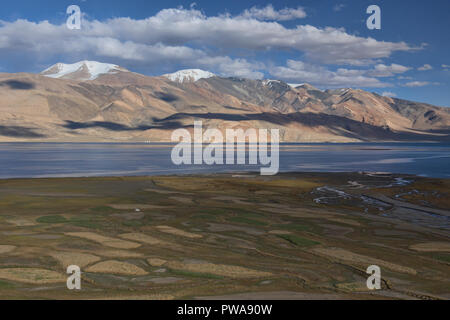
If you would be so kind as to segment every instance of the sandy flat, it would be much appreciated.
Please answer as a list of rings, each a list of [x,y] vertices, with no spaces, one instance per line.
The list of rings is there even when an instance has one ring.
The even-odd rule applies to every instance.
[[[173,197],[169,197],[170,199],[180,202],[184,204],[192,204],[193,202],[194,201],[190,198],[175,196],[171,196]]]
[[[23,218],[14,218],[12,219],[7,219],[6,222],[10,223],[19,227],[25,227],[34,226],[37,224],[36,221],[31,220]]]
[[[23,218],[14,218],[12,219],[7,219],[6,222],[13,224],[20,227],[27,226],[33,226],[37,224],[35,221],[30,220]]]
[[[160,243],[162,242],[158,239],[147,235],[142,233],[125,233],[118,236],[124,239],[130,240],[138,242],[147,243],[145,244],[155,245]]]
[[[96,262],[100,260],[100,258],[94,255],[85,253],[73,252],[55,252],[50,254],[50,255],[61,263],[65,268],[70,265],[76,265],[80,267],[81,268],[90,264]]]
[[[43,284],[60,283],[66,281],[66,277],[61,274],[51,270],[36,268],[6,268],[4,269],[0,269],[0,279],[3,279],[20,282],[32,284]]]
[[[158,267],[163,266],[166,262],[167,264],[167,260],[162,259],[158,258],[150,258],[146,260],[148,261],[148,263],[152,266]]]
[[[86,272],[101,273],[117,274],[128,275],[146,275],[147,273],[146,271],[132,264],[125,262],[113,260],[106,261],[100,262],[86,269]]]
[[[98,250],[100,251],[95,251],[95,253],[103,257],[118,258],[136,258],[141,257],[144,255],[143,254],[136,252],[135,252],[128,250]]]
[[[171,261],[164,264],[168,267],[172,269],[189,271],[192,272],[212,274],[222,276],[234,278],[242,278],[263,277],[270,276],[272,273],[255,270],[250,269],[238,266],[208,263],[209,262],[190,263],[174,261]]]
[[[377,265],[381,267],[384,267],[393,271],[415,275],[417,273],[414,269],[389,262],[375,258],[354,253],[340,248],[315,248],[311,250],[314,251],[313,252],[340,260],[346,261],[359,264],[367,267],[370,265]]]
[[[163,226],[158,226],[156,227],[159,231],[175,235],[189,238],[193,239],[198,238],[202,238],[202,235],[192,233],[181,230],[173,227],[167,226],[161,225]]]
[[[366,292],[371,290],[367,288],[367,285],[365,281],[357,281],[355,282],[340,283],[336,284],[336,286],[337,288],[352,292]]]
[[[14,250],[15,248],[16,250],[16,246],[10,245],[0,245],[0,254],[3,254],[8,253]]]
[[[132,242],[124,240],[108,237],[104,236],[91,232],[73,232],[69,233],[66,233],[66,235],[70,236],[83,238],[86,239],[97,242],[105,246],[107,246],[120,249],[132,249],[141,246],[139,243]]]
[[[410,246],[410,249],[417,251],[424,252],[450,252],[450,242],[426,242],[428,243],[423,243],[417,244]]]

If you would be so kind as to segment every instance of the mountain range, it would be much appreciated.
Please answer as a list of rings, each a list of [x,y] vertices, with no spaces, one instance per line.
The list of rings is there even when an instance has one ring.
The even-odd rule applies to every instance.
[[[0,73],[0,141],[124,142],[171,141],[171,134],[174,129],[181,128],[192,130],[194,120],[203,120],[203,128],[217,128],[221,130],[228,128],[279,128],[282,142],[349,142],[372,141],[450,141],[450,108],[441,107],[384,96],[358,89],[347,88],[328,90],[320,90],[308,84],[293,86],[278,80],[256,80],[218,76],[210,72],[197,69],[182,70],[175,73],[152,77],[132,72],[119,66],[91,61],[82,61],[74,64],[57,63],[39,74],[25,73]]]

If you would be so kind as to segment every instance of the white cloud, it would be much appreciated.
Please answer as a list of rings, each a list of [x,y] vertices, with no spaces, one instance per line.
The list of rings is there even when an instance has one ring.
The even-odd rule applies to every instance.
[[[303,8],[300,7],[296,8],[285,8],[278,11],[274,9],[274,7],[270,4],[263,8],[253,7],[244,11],[240,16],[247,19],[267,20],[280,21],[284,21],[297,19],[304,18],[307,16]]]
[[[255,62],[249,62],[245,59],[234,59],[227,57],[220,56],[218,57],[206,57],[197,62],[198,64],[203,67],[210,69],[214,67],[218,69],[220,75],[225,76],[231,76],[243,78],[256,79],[262,79],[264,76],[263,72],[257,71],[265,68],[264,64]]]
[[[411,69],[411,68],[397,64],[386,65],[382,64],[376,64],[373,69],[368,72],[368,75],[375,77],[390,77],[395,75],[396,74],[400,74],[405,72]]]
[[[382,93],[382,96],[389,97],[396,97],[397,95],[395,93],[387,91],[386,91]]]
[[[306,63],[302,61],[291,60],[287,60],[286,66],[275,66],[270,69],[270,73],[278,79],[280,79],[289,83],[310,83],[314,85],[330,87],[388,87],[392,85],[384,83],[373,77],[366,76],[366,70],[361,70],[340,68],[335,71],[328,70],[325,67]]]
[[[34,62],[39,61],[44,61],[50,57],[63,55],[68,58],[66,62],[70,62],[87,58],[109,62],[118,62],[126,67],[133,66],[138,68],[145,67],[150,69],[165,64],[189,66],[201,66],[215,71],[219,74],[225,76],[233,76],[253,78],[262,78],[263,74],[257,71],[261,64],[249,62],[245,59],[233,59],[227,56],[211,55],[202,50],[182,45],[170,45],[159,42],[150,44],[119,37],[115,38],[107,29],[107,25],[95,21],[88,24],[95,24],[95,31],[92,27],[78,32],[69,30],[63,25],[53,25],[46,21],[38,23],[30,22],[26,20],[18,20],[13,23],[3,22],[0,28],[0,57],[10,54],[12,59],[20,50],[20,57]],[[57,61],[52,60],[47,63],[52,64]]]
[[[417,70],[422,71],[432,70],[434,68],[429,64],[425,64],[422,66],[417,68]]]
[[[386,65],[384,64],[378,64],[370,69],[357,69],[339,68],[335,71],[328,70],[322,66],[306,63],[302,61],[288,60],[286,66],[281,66],[273,67],[270,71],[271,74],[278,77],[283,80],[296,83],[301,82],[307,82],[318,86],[337,87],[353,86],[354,87],[388,87],[393,85],[380,81],[376,78],[385,77],[390,77],[411,70],[411,68],[397,64]]]
[[[319,28],[309,25],[299,25],[293,28],[287,28],[276,22],[261,21],[251,18],[245,18],[241,15],[236,17],[225,15],[207,17],[200,11],[193,9],[164,9],[155,15],[144,20],[134,20],[127,18],[112,19],[105,22],[93,22],[88,26],[93,34],[106,33],[121,38],[131,38],[131,40],[149,43],[159,42],[172,45],[176,44],[195,43],[201,45],[213,46],[223,49],[242,49],[267,51],[268,50],[292,50],[305,52],[309,58],[326,63],[349,64],[361,65],[371,63],[375,59],[387,57],[394,51],[406,51],[415,50],[403,42],[398,43],[378,41],[371,38],[358,37],[347,33],[342,29],[330,28]]]
[[[415,50],[403,42],[387,42],[350,35],[342,29],[328,27],[320,28],[309,25],[298,25],[289,29],[275,21],[261,21],[254,18],[245,18],[242,14],[238,16],[221,15],[208,17],[195,8],[188,9],[179,8],[175,9],[165,9],[146,19],[118,18],[102,21],[83,19],[82,30],[68,30],[64,25],[55,25],[45,21],[36,23],[25,20],[17,20],[13,22],[0,22],[0,56],[3,60],[18,59],[16,52],[20,52],[21,65],[43,63],[63,56],[69,62],[75,59],[98,59],[107,58],[116,63],[125,63],[125,67],[140,66],[160,66],[163,62],[193,66],[206,57],[223,56],[223,52],[231,52],[235,49],[246,50],[253,55],[257,51],[280,50],[290,50],[294,52],[304,53],[307,59],[322,63],[364,65],[389,56],[396,51],[407,51]],[[276,12],[281,19],[302,15],[298,9],[283,9]]]
[[[37,22],[18,20],[11,22],[0,21],[0,59],[14,63],[28,69],[47,66],[59,61],[68,63],[86,59],[118,64],[134,71],[153,74],[172,72],[179,68],[198,68],[207,69],[219,75],[261,79],[266,72],[282,80],[296,83],[307,82],[324,87],[387,87],[391,84],[381,82],[377,77],[387,77],[406,72],[411,68],[396,64],[386,65],[380,60],[389,57],[394,51],[410,51],[415,49],[403,42],[388,42],[351,35],[343,29],[328,27],[320,28],[309,25],[298,25],[294,27],[286,27],[277,22],[300,18],[306,15],[302,8],[276,10],[270,5],[260,9],[253,7],[236,16],[226,15],[207,16],[193,5],[189,9],[179,8],[161,10],[156,14],[145,19],[115,18],[103,21],[84,19],[81,30],[68,30],[65,24],[57,25],[45,21]],[[270,61],[264,64],[255,60],[255,52],[282,51],[304,56],[304,61],[288,60],[286,66],[271,66]],[[356,65],[366,69],[338,68],[335,72],[320,63],[342,65]]]
[[[413,82],[408,82],[404,84],[404,86],[409,87],[420,87],[430,85],[431,83],[427,81],[411,81]]]

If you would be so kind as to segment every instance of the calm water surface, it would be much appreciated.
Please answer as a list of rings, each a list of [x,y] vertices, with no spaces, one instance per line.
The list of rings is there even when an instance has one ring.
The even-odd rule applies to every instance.
[[[229,166],[209,165],[175,166],[170,157],[172,146],[161,144],[121,144],[99,143],[0,143],[0,178],[39,177],[117,176],[201,173],[226,172],[259,171],[259,166],[245,165],[235,165]],[[450,178],[450,144],[377,144],[356,143],[354,144],[292,144],[280,146],[280,171],[319,171],[323,172],[362,171],[387,172],[411,174],[433,177]]]

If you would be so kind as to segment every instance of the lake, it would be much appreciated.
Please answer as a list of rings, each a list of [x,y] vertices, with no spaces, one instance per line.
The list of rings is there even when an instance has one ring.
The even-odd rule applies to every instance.
[[[172,146],[167,144],[109,143],[0,143],[0,178],[112,176],[183,174],[225,172],[259,171],[260,165],[205,165],[177,166],[173,164],[170,157]],[[280,144],[280,172],[298,171],[321,172],[337,172],[356,171],[387,172],[446,178],[450,177],[450,144],[372,143],[332,144],[319,143],[317,144]]]

